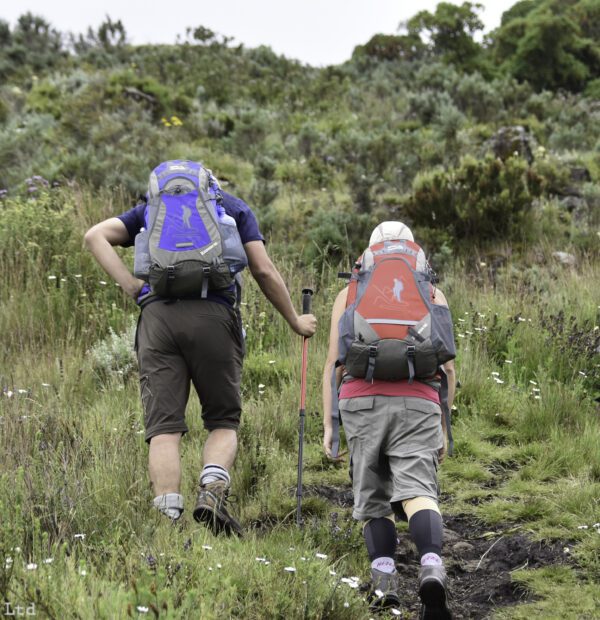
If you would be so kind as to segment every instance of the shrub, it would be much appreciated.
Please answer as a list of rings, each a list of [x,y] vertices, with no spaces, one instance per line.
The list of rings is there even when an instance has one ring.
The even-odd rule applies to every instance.
[[[416,225],[450,231],[454,238],[485,242],[495,240],[521,239],[526,229],[527,219],[531,210],[533,199],[541,194],[542,179],[531,170],[522,158],[512,157],[505,162],[489,156],[482,160],[464,157],[457,168],[446,171],[438,170],[418,175],[414,182],[412,194],[405,203],[406,212]]]
[[[132,376],[137,369],[137,360],[134,350],[134,342],[137,325],[136,320],[132,317],[125,331],[118,334],[111,328],[107,337],[93,345],[88,352],[92,368],[94,372],[101,382],[105,383],[125,381]]]

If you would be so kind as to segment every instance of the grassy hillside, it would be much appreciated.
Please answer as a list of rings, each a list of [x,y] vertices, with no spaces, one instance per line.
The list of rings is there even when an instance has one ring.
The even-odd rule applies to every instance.
[[[440,468],[453,611],[458,618],[596,618],[600,613],[600,431],[598,401],[600,394],[600,189],[600,104],[594,91],[593,2],[559,3],[575,33],[564,49],[592,69],[577,85],[527,81],[522,19],[544,29],[550,0],[517,3],[485,46],[469,47],[468,63],[445,40],[425,37],[445,15],[439,11],[415,20],[406,35],[371,41],[342,66],[314,69],[277,56],[268,49],[235,48],[200,28],[178,46],[131,46],[113,21],[64,48],[51,26],[25,21],[13,30],[0,27],[0,329],[0,592],[6,613],[30,609],[47,618],[367,618],[368,563],[359,526],[352,521],[347,463],[329,464],[321,451],[320,376],[326,352],[329,310],[342,282],[335,277],[361,251],[370,228],[381,219],[400,218],[411,225],[429,253],[453,312],[459,384],[453,420],[457,453]],[[252,204],[270,241],[268,247],[299,307],[301,288],[312,285],[320,330],[310,342],[302,530],[295,523],[301,344],[247,277],[243,310],[248,350],[243,377],[244,415],[233,481],[239,515],[248,532],[243,541],[215,538],[191,518],[203,439],[198,402],[190,400],[183,456],[186,510],[182,527],[171,527],[152,510],[132,339],[138,310],[81,249],[83,232],[93,223],[134,205],[152,166],[174,156],[203,159],[228,188]],[[416,617],[416,550],[403,541],[397,559],[405,590],[403,617]],[[422,46],[407,47],[404,37],[422,37]]]

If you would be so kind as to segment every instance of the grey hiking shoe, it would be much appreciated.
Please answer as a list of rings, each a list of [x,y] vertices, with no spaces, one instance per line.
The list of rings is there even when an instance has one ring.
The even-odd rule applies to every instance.
[[[376,611],[387,609],[393,607],[398,607],[400,603],[399,591],[400,585],[398,572],[388,573],[371,568],[372,584],[369,606],[371,610]]]
[[[198,522],[204,523],[216,534],[223,532],[228,535],[235,534],[242,537],[243,530],[241,525],[229,512],[227,508],[229,493],[229,489],[227,483],[223,481],[216,481],[205,485],[201,485],[198,496],[197,504],[193,514],[194,519]]]
[[[451,620],[452,616],[447,604],[447,577],[446,572],[443,566],[439,565],[437,566],[421,566],[419,573],[419,594],[422,604],[420,620]]]

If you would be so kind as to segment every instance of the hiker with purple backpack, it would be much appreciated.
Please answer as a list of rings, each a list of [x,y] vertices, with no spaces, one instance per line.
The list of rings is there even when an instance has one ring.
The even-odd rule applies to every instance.
[[[348,285],[339,293],[332,310],[329,349],[323,375],[324,449],[328,458],[339,459],[338,426],[341,418],[350,453],[350,468],[354,497],[353,517],[362,522],[365,541],[371,564],[372,589],[370,604],[373,611],[400,605],[400,583],[395,562],[397,539],[395,519],[408,520],[409,530],[420,556],[419,593],[422,605],[420,618],[451,619],[447,601],[447,579],[442,560],[443,523],[438,503],[437,467],[452,443],[449,421],[455,387],[454,359],[455,349],[450,312],[444,295],[435,285],[434,275],[408,227],[400,222],[387,221],[378,225],[370,236],[369,247],[357,261]]]
[[[209,433],[203,448],[203,464],[194,519],[207,525],[215,533],[242,534],[242,527],[228,507],[230,474],[237,452],[237,432],[241,415],[240,380],[245,347],[240,311],[241,271],[247,266],[264,294],[297,334],[309,338],[316,331],[316,318],[311,314],[297,315],[284,281],[269,257],[255,215],[245,202],[221,189],[212,172],[197,161],[175,160],[161,163],[150,175],[146,202],[91,227],[85,235],[85,244],[103,268],[141,308],[136,337],[136,342],[145,427],[145,438],[149,445],[149,473],[155,496],[153,504],[164,515],[177,522],[183,512],[184,502],[181,492],[180,439],[189,430],[185,420],[185,411],[192,382],[200,399],[204,427]],[[135,245],[134,274],[130,272],[114,249],[118,245],[125,247]]]

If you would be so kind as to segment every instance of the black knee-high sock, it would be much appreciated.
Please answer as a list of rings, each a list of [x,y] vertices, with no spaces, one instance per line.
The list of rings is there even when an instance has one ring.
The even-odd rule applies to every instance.
[[[421,557],[428,553],[434,553],[439,556],[441,556],[443,537],[443,526],[441,514],[433,510],[420,510],[412,515],[409,521],[409,531]]]
[[[364,528],[364,535],[368,553],[371,561],[381,557],[385,557],[394,558],[397,542],[396,531],[394,523],[389,519],[384,517],[370,520]]]

